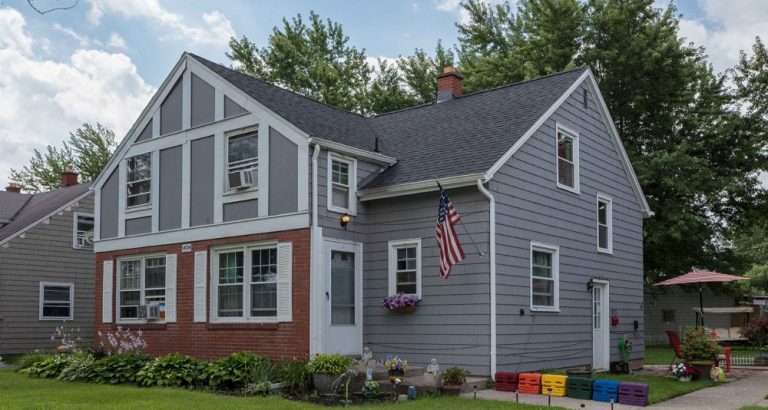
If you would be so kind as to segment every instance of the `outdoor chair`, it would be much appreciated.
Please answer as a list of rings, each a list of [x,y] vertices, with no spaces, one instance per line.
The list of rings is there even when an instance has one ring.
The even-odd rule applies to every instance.
[[[670,346],[674,349],[674,355],[672,359],[668,368],[667,373],[671,372],[672,365],[675,363],[676,359],[684,360],[683,356],[680,349],[681,343],[679,336],[676,332],[671,330],[667,330],[666,333],[668,337]]]

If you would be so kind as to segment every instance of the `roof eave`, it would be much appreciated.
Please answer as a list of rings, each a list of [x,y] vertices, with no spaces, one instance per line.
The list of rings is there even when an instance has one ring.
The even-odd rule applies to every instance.
[[[321,138],[311,137],[309,140],[309,144],[317,144],[324,148],[337,152],[353,156],[360,159],[365,159],[366,161],[385,166],[391,166],[397,163],[397,159],[383,154],[355,147]]]
[[[360,190],[357,194],[362,202],[379,199],[389,198],[416,194],[435,191],[439,189],[437,183],[438,181],[445,188],[456,188],[470,186],[475,186],[478,180],[485,181],[483,173],[472,173],[463,175],[432,179],[389,186]]]

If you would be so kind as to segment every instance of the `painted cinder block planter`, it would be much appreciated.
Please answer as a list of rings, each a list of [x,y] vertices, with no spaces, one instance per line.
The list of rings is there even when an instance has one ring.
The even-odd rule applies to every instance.
[[[618,393],[619,383],[618,381],[601,379],[594,381],[592,386],[593,392],[593,400],[597,401],[608,402],[618,402]]]
[[[649,388],[648,384],[627,382],[621,382],[619,385],[619,398],[618,402],[622,404],[638,406],[648,406]]]
[[[567,396],[573,398],[589,400],[593,399],[592,398],[592,384],[593,380],[591,378],[583,377],[569,377],[567,387]]]
[[[517,391],[518,387],[519,374],[514,372],[498,372],[495,374],[496,390],[499,391],[513,392]]]
[[[541,379],[542,389],[542,394],[551,394],[552,396],[563,397],[566,395],[566,392],[568,380],[568,376],[562,375],[548,374],[544,374]]]
[[[520,393],[531,394],[541,394],[541,379],[542,375],[537,373],[520,373],[518,377],[518,390]]]

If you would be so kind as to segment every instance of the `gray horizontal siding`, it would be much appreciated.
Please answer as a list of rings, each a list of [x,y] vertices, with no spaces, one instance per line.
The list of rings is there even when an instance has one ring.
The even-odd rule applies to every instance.
[[[634,193],[591,94],[587,110],[582,105],[582,89],[578,89],[500,170],[489,185],[497,201],[497,222],[498,370],[522,371],[592,364],[591,292],[586,289],[589,278],[603,278],[610,281],[610,310],[620,316],[620,325],[611,328],[611,360],[618,360],[617,342],[626,335],[633,343],[633,358],[642,358],[644,353],[642,297],[643,290],[642,217]],[[530,241],[541,242],[560,246],[560,313],[530,312]],[[557,122],[579,133],[580,171],[580,194],[557,188],[556,169],[555,129]],[[613,255],[597,253],[596,232],[596,195],[599,191],[613,199]],[[637,333],[632,330],[635,319],[641,325]],[[525,310],[525,316],[518,315],[521,308]]]
[[[25,233],[24,238],[19,237],[10,241],[7,247],[0,247],[0,354],[20,353],[53,347],[50,338],[61,321],[39,321],[39,285],[41,281],[49,282],[74,283],[75,304],[73,321],[67,322],[68,326],[80,329],[80,333],[87,343],[93,338],[94,306],[95,257],[92,251],[73,249],[73,212],[93,214],[93,196],[88,196],[70,209],[51,217],[47,223],[41,223]]]

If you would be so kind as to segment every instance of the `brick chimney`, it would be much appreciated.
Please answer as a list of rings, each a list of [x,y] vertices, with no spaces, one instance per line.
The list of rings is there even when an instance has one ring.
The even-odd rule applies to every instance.
[[[454,67],[448,66],[443,68],[443,74],[437,77],[437,90],[438,88],[437,102],[442,102],[450,100],[456,97],[460,97],[463,93],[463,76],[456,71]]]
[[[20,193],[21,191],[21,187],[20,185],[16,183],[11,182],[6,186],[5,191],[7,192],[16,193]]]
[[[65,187],[76,185],[78,184],[78,173],[71,170],[67,170],[62,172],[60,186]]]

